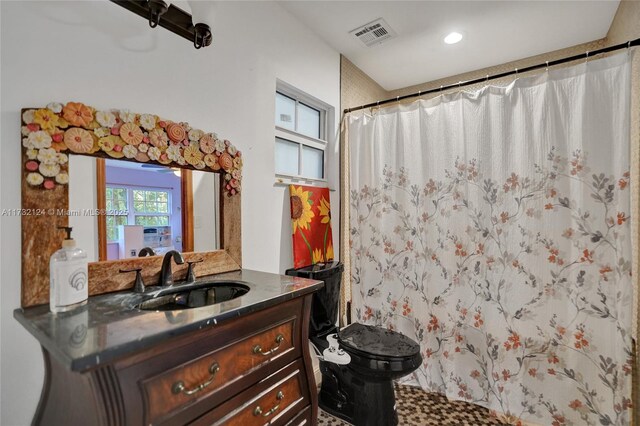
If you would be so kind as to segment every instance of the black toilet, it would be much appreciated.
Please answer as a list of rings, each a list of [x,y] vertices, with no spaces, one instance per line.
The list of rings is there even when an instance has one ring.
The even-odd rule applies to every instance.
[[[378,327],[354,323],[340,330],[337,327],[341,280],[344,267],[339,261],[327,264],[319,264],[286,271],[288,275],[325,281],[325,287],[314,294],[310,323],[309,337],[320,356],[320,368],[322,375],[322,383],[319,399],[320,408],[331,414],[357,426],[386,426],[398,424],[394,393],[393,380],[411,373],[421,365],[422,359],[419,345],[411,339],[399,333]]]

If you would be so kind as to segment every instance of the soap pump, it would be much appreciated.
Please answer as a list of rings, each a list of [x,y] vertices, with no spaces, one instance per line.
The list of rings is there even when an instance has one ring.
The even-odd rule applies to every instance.
[[[77,248],[75,240],[71,237],[72,227],[58,227],[58,229],[64,229],[66,233],[66,237],[62,243],[62,248],[55,252],[50,259],[50,311],[55,313],[70,310],[83,303],[88,299],[88,262],[86,253],[80,248]]]

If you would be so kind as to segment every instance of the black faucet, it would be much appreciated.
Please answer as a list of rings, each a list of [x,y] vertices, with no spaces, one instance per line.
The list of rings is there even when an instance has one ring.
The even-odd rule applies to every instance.
[[[155,256],[156,255],[153,249],[149,247],[144,247],[139,251],[138,256],[139,257],[151,256]]]
[[[161,270],[160,285],[164,287],[172,285],[173,281],[171,265],[172,257],[176,264],[183,264],[184,260],[182,254],[175,250],[171,250],[166,253],[163,259]]]

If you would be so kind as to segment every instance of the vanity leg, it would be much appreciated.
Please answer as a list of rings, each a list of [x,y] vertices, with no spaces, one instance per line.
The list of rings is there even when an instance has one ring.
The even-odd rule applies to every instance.
[[[40,400],[32,422],[33,426],[48,425],[96,425],[113,426],[125,424],[122,417],[123,412],[117,403],[105,404],[103,392],[105,387],[102,377],[109,367],[90,371],[83,373],[73,372],[52,358],[46,349],[42,348],[45,367],[45,378]],[[110,391],[117,390],[111,387]]]
[[[44,424],[43,419],[44,414],[45,410],[45,406],[48,399],[50,386],[51,386],[51,369],[50,358],[48,352],[41,346],[43,357],[45,373],[44,381],[40,399],[38,403],[34,417],[32,421],[32,426],[36,426]]]

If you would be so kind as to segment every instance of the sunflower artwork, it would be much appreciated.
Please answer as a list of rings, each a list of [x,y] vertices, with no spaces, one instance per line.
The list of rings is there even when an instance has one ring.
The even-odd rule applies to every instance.
[[[292,226],[294,267],[298,268],[318,263],[324,263],[332,261],[334,257],[332,238],[329,188],[289,185]]]

